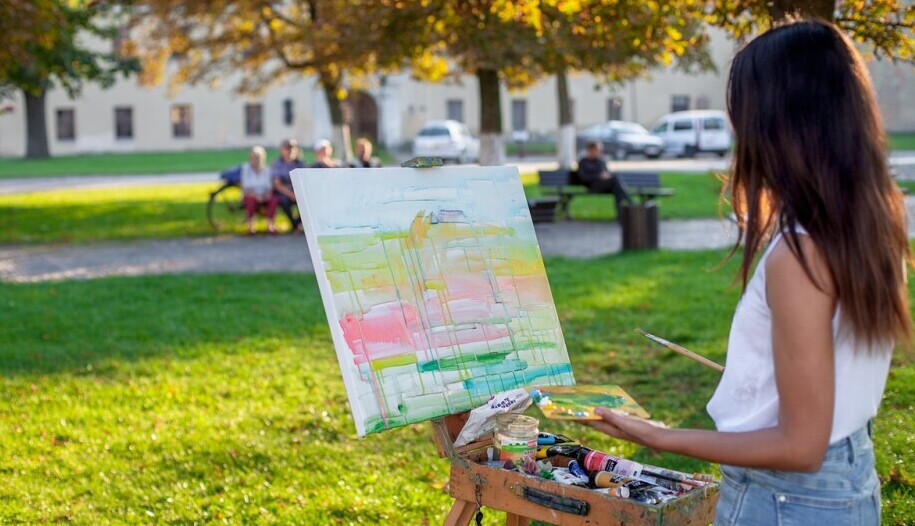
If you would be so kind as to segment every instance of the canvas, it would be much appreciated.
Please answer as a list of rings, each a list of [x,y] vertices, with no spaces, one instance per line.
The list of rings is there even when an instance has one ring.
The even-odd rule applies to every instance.
[[[291,174],[331,332],[358,433],[362,435],[460,412],[482,405],[495,393],[530,385],[574,385],[574,378],[518,172],[515,167],[452,167],[444,168],[300,169]]]

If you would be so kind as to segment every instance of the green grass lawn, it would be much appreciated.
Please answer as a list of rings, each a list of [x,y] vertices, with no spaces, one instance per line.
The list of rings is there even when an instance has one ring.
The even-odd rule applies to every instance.
[[[236,149],[165,152],[86,154],[64,156],[35,160],[0,158],[0,178],[25,177],[95,175],[116,175],[209,172],[217,173],[229,167],[246,162],[248,155],[248,148]],[[382,162],[389,165],[393,162],[391,156],[383,149],[379,149],[374,153],[381,158]],[[268,163],[279,157],[277,148],[267,148]],[[302,151],[306,164],[313,162],[313,155],[308,147]]]
[[[0,196],[0,243],[79,242],[211,235],[213,231],[206,219],[206,204],[210,192],[218,186],[215,175],[213,183],[176,184],[171,186],[128,187],[120,188],[63,190]],[[717,217],[718,182],[710,175],[682,174],[663,174],[663,183],[675,189],[676,195],[661,201],[661,215],[665,218]],[[613,198],[608,195],[586,195],[573,199],[573,218],[589,220],[608,220],[615,216]],[[528,195],[540,195],[535,178],[524,176]],[[244,231],[242,213],[237,213],[229,232],[240,233]],[[278,211],[278,224],[281,230],[288,229],[288,223]]]
[[[890,150],[905,150],[910,151],[915,150],[915,132],[908,132],[906,133],[892,133],[888,134],[888,141]]]
[[[214,177],[214,183],[177,184],[170,186],[129,187],[121,188],[65,190],[16,195],[0,196],[0,243],[71,242],[200,236],[214,233],[206,218],[206,205],[210,192],[219,186]],[[244,233],[243,213],[239,211],[231,232]],[[279,211],[277,222],[282,229],[288,229],[288,223]]]
[[[448,479],[448,463],[436,457],[429,425],[417,425],[357,439],[314,277],[306,274],[265,274],[143,277],[21,285],[0,284],[4,321],[0,326],[0,446],[4,484],[0,485],[0,523],[72,522],[82,524],[162,523],[440,524],[451,502],[443,489]],[[652,345],[632,331],[637,326],[669,338],[717,361],[723,360],[730,317],[739,293],[729,286],[736,265],[714,271],[724,252],[626,254],[589,261],[548,260],[547,267],[577,380],[582,383],[619,383],[657,418],[673,426],[712,427],[703,408],[718,380],[717,373]],[[883,484],[885,525],[912,524],[915,519],[915,459],[911,441],[915,433],[915,365],[898,356],[875,427],[878,468]],[[655,453],[572,424],[548,424],[541,428],[580,438],[592,447],[676,469],[717,473],[713,465],[679,456]],[[499,524],[500,514],[488,511],[485,525]]]

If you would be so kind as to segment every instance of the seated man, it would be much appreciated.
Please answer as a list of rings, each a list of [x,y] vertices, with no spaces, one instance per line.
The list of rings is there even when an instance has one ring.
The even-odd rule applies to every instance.
[[[304,167],[304,163],[299,158],[298,146],[295,139],[285,139],[280,146],[280,158],[273,162],[271,166],[271,172],[273,179],[274,192],[277,197],[279,206],[288,218],[292,226],[291,232],[295,232],[301,226],[301,217],[293,214],[292,205],[296,203],[296,199],[290,177],[290,172],[295,169]]]
[[[612,175],[608,169],[607,164],[601,153],[601,143],[595,141],[588,143],[585,157],[579,159],[577,173],[580,180],[591,192],[600,193],[613,193],[615,198],[617,217],[619,217],[621,203],[631,204],[632,200],[622,182],[616,177]]]

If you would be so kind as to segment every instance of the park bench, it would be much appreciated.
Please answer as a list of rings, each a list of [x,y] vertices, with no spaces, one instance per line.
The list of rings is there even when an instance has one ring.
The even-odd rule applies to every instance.
[[[529,200],[533,218],[535,206],[546,207],[541,201],[545,202],[551,198],[555,200],[553,211],[566,219],[570,219],[570,202],[576,196],[590,193],[589,189],[581,183],[575,170],[547,170],[539,172],[540,184],[541,188],[549,189],[551,195]],[[674,195],[673,189],[662,187],[659,172],[634,172],[612,172],[620,180],[630,194],[641,203],[645,203],[661,197]]]

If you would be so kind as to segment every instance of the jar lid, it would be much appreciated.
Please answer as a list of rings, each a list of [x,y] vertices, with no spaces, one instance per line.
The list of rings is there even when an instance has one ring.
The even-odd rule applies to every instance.
[[[537,418],[515,413],[505,413],[496,416],[496,426],[502,430],[521,431],[526,431],[532,429],[536,429],[539,423]]]

